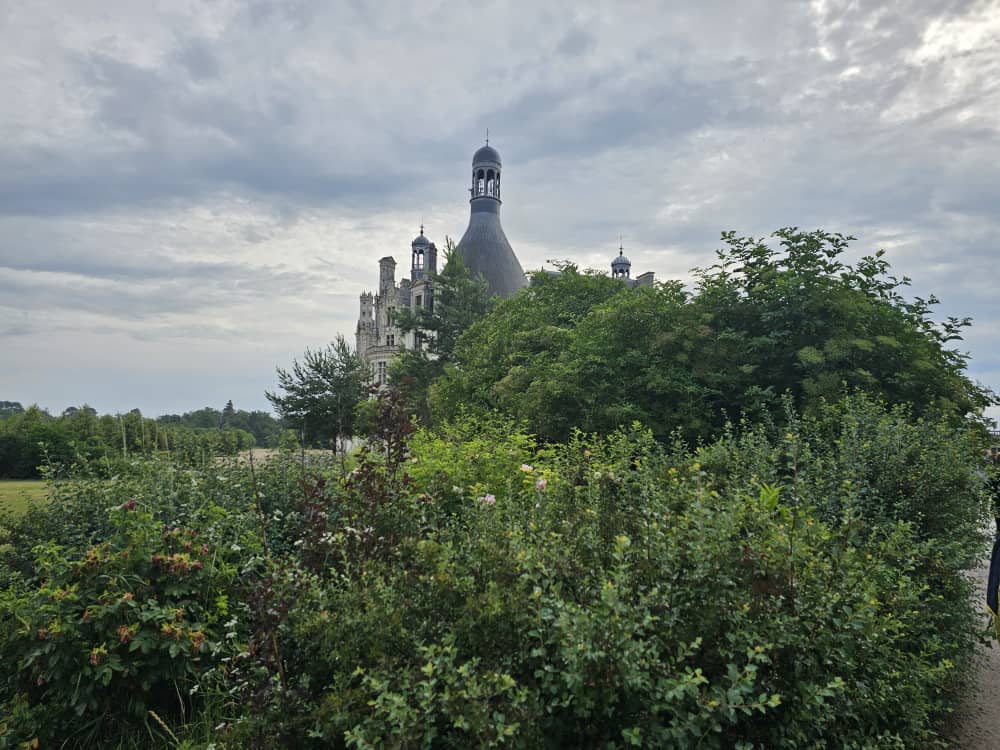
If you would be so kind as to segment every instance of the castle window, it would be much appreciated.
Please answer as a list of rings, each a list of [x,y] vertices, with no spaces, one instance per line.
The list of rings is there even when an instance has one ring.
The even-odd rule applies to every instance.
[[[423,299],[422,295],[416,295],[415,300],[415,307],[419,308],[422,307],[422,303]]]
[[[395,338],[393,334],[388,334],[387,337],[386,342],[388,346],[394,346],[395,344]]]

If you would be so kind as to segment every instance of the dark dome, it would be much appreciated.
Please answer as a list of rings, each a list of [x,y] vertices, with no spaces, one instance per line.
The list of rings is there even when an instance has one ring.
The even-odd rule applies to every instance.
[[[428,246],[431,244],[427,238],[422,233],[412,241],[411,246]]]
[[[612,268],[614,269],[626,267],[630,267],[631,263],[629,259],[623,255],[621,250],[619,256],[615,257],[611,263]]]
[[[473,165],[480,163],[490,162],[501,166],[501,159],[498,151],[487,144],[476,151],[473,157]]]

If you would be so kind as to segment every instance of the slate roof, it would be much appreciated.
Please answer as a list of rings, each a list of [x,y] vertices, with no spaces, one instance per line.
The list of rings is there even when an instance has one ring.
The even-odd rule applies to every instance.
[[[502,166],[500,156],[497,150],[487,144],[477,150],[473,157],[473,165],[484,163],[493,163],[498,166]]]
[[[457,251],[474,277],[480,275],[484,276],[492,293],[505,297],[512,295],[527,284],[526,276],[502,228],[499,217],[500,200],[485,196],[472,199],[469,225],[457,247]]]

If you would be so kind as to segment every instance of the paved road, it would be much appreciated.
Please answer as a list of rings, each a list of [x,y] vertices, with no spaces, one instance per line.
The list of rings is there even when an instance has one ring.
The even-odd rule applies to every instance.
[[[965,699],[954,717],[952,746],[954,750],[1000,750],[1000,645],[994,641],[991,648],[981,648],[976,655],[976,667],[973,680]],[[985,593],[988,575],[988,559],[975,571],[976,583],[976,601],[981,602],[984,623],[989,616],[985,608]]]

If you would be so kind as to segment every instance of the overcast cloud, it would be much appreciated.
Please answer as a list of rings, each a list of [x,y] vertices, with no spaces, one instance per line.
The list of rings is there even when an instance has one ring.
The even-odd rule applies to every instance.
[[[971,352],[973,377],[1000,387],[1000,272],[996,263],[1000,215],[1000,2],[840,0],[733,2],[373,2],[332,0],[5,0],[0,15],[0,399],[39,403],[55,411],[87,401],[103,412],[140,408],[150,415],[234,402],[239,408],[268,408],[262,391],[275,385],[274,368],[341,332],[353,340],[358,294],[376,283],[378,257],[392,253],[403,268],[421,220],[433,241],[460,236],[466,226],[469,161],[487,127],[505,162],[504,227],[525,269],[566,257],[586,266],[606,268],[622,234],[634,271],[687,280],[691,267],[710,264],[722,229],[761,236],[788,224],[853,234],[857,255],[885,247],[896,274],[912,277],[914,294],[939,296],[938,317],[971,315],[976,321],[962,345]]]

